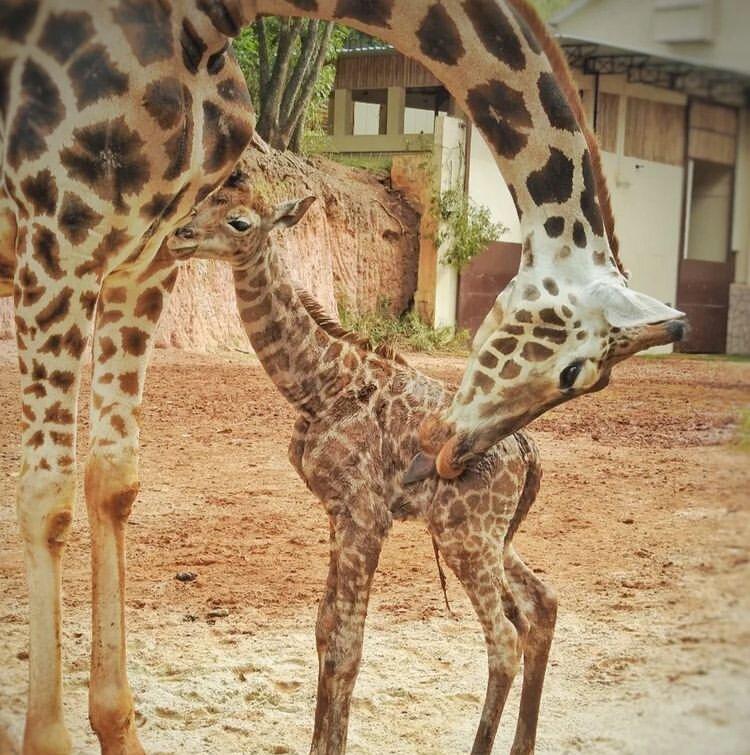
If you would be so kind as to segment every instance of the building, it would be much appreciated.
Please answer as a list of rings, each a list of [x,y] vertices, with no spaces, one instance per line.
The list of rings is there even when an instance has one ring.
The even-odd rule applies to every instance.
[[[577,0],[551,22],[570,60],[589,117],[600,141],[625,264],[631,270],[633,287],[687,311],[693,327],[691,337],[681,348],[688,351],[750,353],[750,57],[746,48],[750,33],[750,15],[746,0]],[[331,151],[392,154],[396,174],[403,176],[410,167],[429,164],[432,177],[441,188],[462,182],[471,198],[489,207],[494,218],[509,229],[506,234],[457,275],[440,264],[438,250],[425,249],[420,262],[420,280],[415,300],[422,313],[436,323],[476,328],[495,297],[517,270],[521,238],[514,206],[481,133],[464,124],[448,93],[431,74],[386,46],[358,37],[339,61],[333,106]]]

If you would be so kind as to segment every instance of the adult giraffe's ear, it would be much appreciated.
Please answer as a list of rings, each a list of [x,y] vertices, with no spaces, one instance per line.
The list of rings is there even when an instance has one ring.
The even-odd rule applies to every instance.
[[[647,295],[607,281],[597,281],[589,286],[584,295],[584,302],[593,309],[601,310],[605,319],[611,326],[621,328],[636,327],[676,320],[684,317],[684,313],[669,306]]]
[[[271,226],[275,228],[280,226],[289,228],[295,226],[302,218],[310,207],[316,200],[316,196],[309,196],[302,199],[298,199],[283,203],[277,206],[271,220]]]

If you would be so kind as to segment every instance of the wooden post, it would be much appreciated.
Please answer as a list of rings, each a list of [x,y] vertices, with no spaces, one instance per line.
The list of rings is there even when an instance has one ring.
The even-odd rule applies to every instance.
[[[354,110],[351,90],[345,89],[336,89],[334,96],[334,114],[333,133],[334,137],[351,135],[353,132],[353,122]]]
[[[387,95],[387,122],[386,133],[389,135],[400,135],[404,133],[405,99],[406,91],[404,87],[389,87]]]

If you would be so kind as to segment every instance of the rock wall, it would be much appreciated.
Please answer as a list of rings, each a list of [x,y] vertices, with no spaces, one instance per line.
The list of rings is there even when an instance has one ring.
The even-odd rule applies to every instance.
[[[387,188],[388,178],[319,158],[300,158],[287,154],[262,155],[253,149],[242,160],[242,168],[252,175],[257,190],[279,201],[312,194],[319,198],[298,226],[276,236],[293,277],[334,314],[337,300],[358,311],[372,311],[385,299],[394,315],[409,308],[416,288],[419,248],[419,215],[401,195]],[[201,351],[210,351],[227,348],[250,348],[236,312],[231,274],[224,265],[194,260],[182,267],[168,310],[162,319],[155,344]],[[0,338],[12,338],[12,301],[0,298]]]

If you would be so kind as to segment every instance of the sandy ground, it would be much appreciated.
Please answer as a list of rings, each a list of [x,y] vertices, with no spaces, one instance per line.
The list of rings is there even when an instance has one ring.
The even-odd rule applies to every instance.
[[[560,592],[560,615],[543,702],[538,753],[750,753],[750,571],[748,553],[750,529],[750,455],[732,444],[738,409],[750,403],[750,364],[674,359],[636,360],[619,368],[608,391],[565,405],[533,426],[546,470],[540,495],[516,541],[522,556]],[[316,663],[313,636],[314,613],[326,571],[327,520],[285,460],[292,415],[251,356],[205,356],[159,351],[150,374],[144,411],[142,489],[129,529],[128,605],[130,674],[136,698],[141,737],[149,753],[306,753],[313,718]],[[443,606],[429,539],[420,525],[396,525],[381,559],[368,624],[363,665],[355,693],[349,748],[350,753],[468,753],[484,693],[486,657],[478,626],[456,580],[448,575],[453,617]],[[0,344],[0,724],[17,744],[23,727],[26,681],[26,602],[12,494],[17,466],[15,415],[17,376],[8,343]],[[88,532],[81,504],[66,559],[64,647],[67,720],[79,753],[98,753],[86,720],[89,637],[88,606]],[[461,359],[419,357],[412,360],[429,372],[454,381],[460,373]],[[510,697],[495,752],[506,752],[512,737],[519,684]],[[174,578],[181,569],[197,572],[197,580],[186,584]],[[210,620],[206,616],[213,607],[227,608],[228,616]]]

